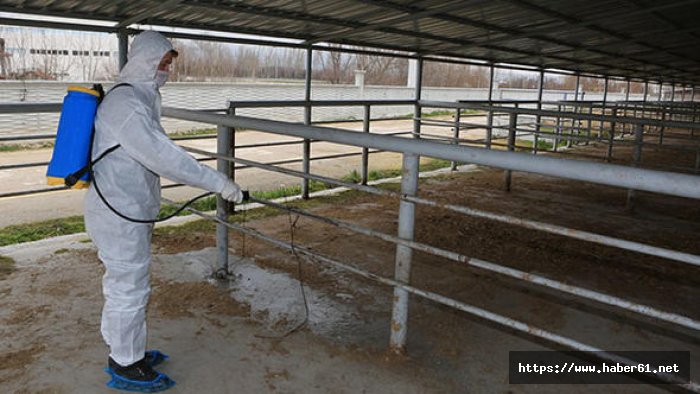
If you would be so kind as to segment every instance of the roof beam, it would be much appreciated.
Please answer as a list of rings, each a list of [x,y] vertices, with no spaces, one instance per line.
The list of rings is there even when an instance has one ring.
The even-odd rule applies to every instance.
[[[489,50],[504,52],[514,52],[533,57],[555,57],[521,50],[478,43],[470,40],[450,38],[426,33],[416,32],[383,26],[346,21],[341,19],[321,17],[300,12],[282,11],[268,7],[219,4],[199,1],[195,2],[189,0],[182,5],[208,8],[212,7],[224,11],[256,14],[270,16],[292,20],[299,20],[334,25],[338,25],[348,28],[350,32],[367,31],[371,30],[423,39],[446,42],[458,42],[454,49],[438,50],[423,50],[421,54],[439,54],[453,56],[452,50],[474,47],[479,47]],[[433,12],[429,9],[402,5],[384,0],[358,0],[373,5],[388,8],[414,16],[407,20],[416,20],[416,14],[423,14],[438,17],[442,19],[449,17],[439,11]],[[351,45],[362,45],[355,42],[348,42],[347,38],[351,34],[344,34],[342,39],[337,39],[333,42],[344,43]],[[322,41],[322,37],[307,38],[308,43]],[[577,63],[577,59],[557,58],[563,61]],[[412,48],[401,47],[405,51],[411,51]],[[605,64],[594,64],[598,66],[605,67]],[[627,71],[638,71],[633,68]],[[450,8],[454,8],[454,4],[450,4]]]
[[[217,10],[230,13],[247,14],[278,18],[283,19],[316,23],[328,25],[336,27],[339,26],[354,28],[363,26],[363,24],[342,19],[314,15],[303,12],[288,10],[283,10],[278,8],[246,4],[239,2],[230,4],[226,3],[214,2],[207,0],[183,0],[183,6],[199,8],[210,10]]]
[[[668,51],[663,48],[644,42],[640,41],[633,37],[623,33],[619,33],[599,26],[593,23],[591,23],[586,26],[588,28],[625,42],[629,42],[648,47],[657,51],[669,54],[673,56],[678,57],[684,60],[691,60],[681,55],[675,54]],[[555,18],[563,20],[570,23],[576,23],[580,21],[586,21],[581,18],[578,18],[566,15],[554,10],[549,9],[543,6],[532,4],[525,0],[503,0],[520,7],[536,11]],[[690,70],[682,70],[671,67],[668,68],[683,72],[687,72]]]
[[[500,26],[455,15],[438,13],[432,17],[455,23],[501,32],[513,36],[530,38],[571,48],[575,50],[583,50],[611,57],[620,57],[620,54],[616,53],[601,51],[597,49],[583,46],[548,37],[544,37],[527,33],[529,31],[510,28],[505,28]],[[403,12],[419,12],[425,10],[419,7],[398,4],[391,1],[381,0],[357,0],[368,4],[392,9]],[[676,69],[667,65],[655,64],[647,61],[633,58],[626,56],[625,58],[645,66],[651,65],[661,67]],[[478,46],[486,48],[504,48],[493,44],[493,40],[486,40],[486,44],[479,41],[471,40],[475,43],[471,46]],[[447,51],[465,49],[465,44],[459,44],[453,47],[445,49]],[[543,57],[552,57],[549,53],[545,54],[532,53],[536,56]],[[579,59],[566,59],[575,63],[580,63]],[[642,71],[644,70],[631,69],[637,71]],[[535,6],[539,12],[539,6]],[[688,71],[678,69],[678,71]],[[696,2],[699,0],[691,0]]]
[[[121,21],[115,24],[115,28],[121,28],[126,27],[135,23],[141,22],[147,19],[152,18],[166,11],[183,2],[185,0],[169,0],[162,3],[158,3],[155,5],[148,7],[137,14]]]
[[[587,27],[599,23],[603,20],[608,20],[623,17],[632,17],[638,15],[647,13],[651,11],[658,11],[682,7],[693,4],[700,3],[700,0],[684,0],[686,1],[666,2],[659,2],[652,6],[645,8],[638,8],[633,11],[628,11],[617,13],[607,13],[601,16],[599,20],[584,20],[580,19],[576,20],[561,21],[561,23],[554,26],[538,27],[528,27],[527,30],[532,34],[545,34],[556,33],[562,30],[562,28],[570,29],[572,27]],[[499,42],[504,39],[495,39],[494,43]],[[655,33],[645,34],[642,36],[654,35]]]
[[[428,17],[447,10],[454,9],[456,5],[460,4],[464,5],[464,1],[453,1],[436,7],[423,9],[419,11],[405,11],[405,15],[398,15],[387,18],[383,18],[381,22],[372,24],[368,24],[360,27],[352,28],[343,28],[335,30],[323,36],[307,41],[307,43],[313,43],[337,39],[341,34],[345,37],[366,31],[381,29],[382,27],[386,27],[389,22],[394,24],[409,21],[415,21],[421,18]],[[474,3],[483,3],[483,0],[479,0]]]

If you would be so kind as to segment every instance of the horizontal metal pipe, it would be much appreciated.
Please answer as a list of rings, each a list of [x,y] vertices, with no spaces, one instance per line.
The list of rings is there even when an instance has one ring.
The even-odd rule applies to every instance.
[[[363,152],[357,152],[355,153],[349,153],[329,155],[312,157],[310,161],[324,160],[331,159],[349,157],[357,156],[361,156]],[[272,162],[266,163],[272,165],[285,165],[289,164],[302,163],[304,159],[287,159],[289,160],[284,160]],[[236,166],[235,169],[246,169],[251,166]],[[367,153],[379,153],[384,151],[378,150],[371,150]]]
[[[18,164],[4,165],[0,165],[0,170],[6,170],[15,169],[26,168],[37,167],[48,166],[50,162],[36,162],[32,163],[24,163]]]
[[[308,101],[300,100],[263,100],[257,101],[230,101],[229,106],[237,109],[244,108],[264,108],[287,107],[304,107],[310,104],[315,107],[357,106],[373,105],[374,106],[397,106],[414,105],[416,100],[312,100]]]
[[[220,219],[211,215],[189,208],[188,210],[203,218],[222,224],[234,230],[269,243],[283,249],[302,254],[315,261],[320,262],[388,286],[399,287],[410,293],[443,305],[451,307],[500,325],[504,326],[567,348],[580,351],[595,352],[602,359],[613,362],[618,362],[628,365],[635,365],[639,363],[614,354],[605,352],[600,349],[531,325],[526,323],[491,312],[432,292],[425,291],[409,285],[365,271],[312,251],[305,247],[279,240],[263,234],[256,230]],[[663,381],[677,384],[684,381],[674,375],[657,373],[653,376]],[[700,384],[691,381],[690,383],[680,383],[679,386],[700,393]]]
[[[664,172],[607,164],[553,158],[521,153],[490,150],[458,145],[453,145],[417,139],[398,138],[391,136],[354,132],[333,128],[301,125],[275,121],[236,116],[227,116],[203,113],[196,111],[166,107],[162,110],[164,116],[207,123],[220,124],[232,127],[240,127],[305,138],[318,139],[342,144],[379,149],[396,152],[410,153],[453,161],[471,163],[511,170],[534,173],[575,180],[597,183],[616,187],[627,188],[691,198],[700,198],[700,180],[697,176]]]
[[[511,113],[516,113],[520,115],[527,115],[566,118],[581,120],[593,120],[605,122],[610,122],[647,125],[654,126],[661,126],[679,128],[700,129],[700,124],[691,122],[669,121],[664,121],[652,119],[605,115],[593,115],[577,112],[563,112],[548,110],[542,110],[523,108],[502,107],[474,104],[433,101],[427,101],[421,100],[419,105],[427,107],[457,109],[455,108],[474,109],[486,111],[493,110]]]
[[[401,199],[428,206],[446,209],[467,215],[540,231],[627,250],[690,264],[696,266],[700,266],[700,256],[676,251],[632,241],[624,240],[580,230],[573,229],[551,224],[499,214],[452,204],[441,203],[416,196],[406,196],[392,191],[364,185],[360,185],[314,174],[307,175],[302,172],[244,159],[223,156],[210,152],[194,148],[186,148],[191,152],[223,159],[242,164],[292,176],[303,177],[351,189],[394,198]]]
[[[40,135],[28,135],[8,136],[4,136],[0,137],[0,142],[24,141],[29,140],[38,140],[55,139],[56,134],[42,134]]]
[[[286,141],[266,143],[254,144],[236,145],[236,149],[246,149],[251,148],[268,147],[277,146],[296,145],[303,144],[304,140],[297,140],[295,141]],[[312,143],[317,141],[313,140]]]
[[[310,218],[318,221],[361,234],[377,238],[390,242],[471,266],[502,275],[517,279],[562,292],[615,307],[694,330],[700,330],[700,322],[694,320],[684,316],[659,310],[645,305],[635,303],[613,296],[595,291],[567,284],[534,274],[503,266],[418,242],[405,239],[349,223],[314,214],[294,207],[290,207],[267,200],[251,197],[251,201]]]
[[[22,196],[49,192],[67,190],[71,189],[63,185],[63,187],[59,187],[39,189],[21,191],[15,192],[1,193],[0,198],[4,198]]]
[[[311,123],[314,125],[318,125],[338,123],[359,123],[363,120],[353,119],[337,119],[335,120],[331,120],[315,121]],[[393,121],[400,120],[411,120],[404,116],[397,116],[393,117],[385,117],[371,118],[369,122]]]
[[[7,114],[30,113],[57,113],[61,111],[62,105],[61,103],[21,103],[17,104],[0,104],[0,114]]]
[[[187,136],[177,137],[179,136],[172,137],[170,138],[174,141],[180,141],[195,140],[212,139],[216,139],[217,135],[215,134],[211,134],[213,135],[205,135]]]
[[[505,104],[536,104],[539,102],[536,100],[490,100],[492,101],[486,100],[482,100],[466,99],[464,100],[457,100],[457,102],[462,103],[482,103]]]

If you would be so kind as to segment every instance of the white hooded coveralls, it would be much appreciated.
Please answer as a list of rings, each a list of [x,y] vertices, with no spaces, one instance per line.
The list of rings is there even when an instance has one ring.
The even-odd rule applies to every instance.
[[[106,156],[94,166],[95,181],[106,199],[116,210],[129,217],[148,220],[156,218],[160,205],[160,176],[210,191],[220,193],[229,181],[225,175],[199,163],[167,137],[160,123],[161,97],[155,81],[156,70],[163,56],[173,48],[171,43],[159,33],[147,31],[136,36],[131,46],[127,63],[120,73],[117,82],[132,85],[118,87],[108,94],[97,110],[92,160],[117,143],[122,146]],[[98,249],[98,255],[106,270],[102,280],[105,302],[102,313],[101,332],[110,349],[110,357],[122,366],[130,365],[144,357],[147,338],[145,311],[150,291],[149,274],[151,236],[153,225],[130,222],[119,217],[109,210],[91,185],[85,199],[85,222],[88,233]]]

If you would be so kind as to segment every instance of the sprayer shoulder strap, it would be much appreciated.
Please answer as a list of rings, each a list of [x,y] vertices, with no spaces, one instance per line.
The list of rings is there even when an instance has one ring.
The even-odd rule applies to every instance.
[[[104,151],[99,157],[92,161],[92,148],[94,140],[95,132],[95,126],[93,123],[93,127],[92,140],[90,146],[90,161],[88,166],[93,166],[108,154],[120,147],[119,144],[113,146]],[[98,103],[98,107],[102,102],[106,96],[106,95],[110,93],[119,87],[124,86],[134,86],[129,83],[118,83],[111,88],[108,92],[100,97]]]

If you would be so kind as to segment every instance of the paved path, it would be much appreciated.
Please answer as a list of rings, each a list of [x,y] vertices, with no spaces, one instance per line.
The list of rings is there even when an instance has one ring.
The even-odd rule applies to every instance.
[[[81,214],[84,191],[73,190],[45,193],[27,196],[0,198],[0,228],[13,224],[26,223]],[[0,193],[45,188],[45,166],[32,168],[0,171]],[[257,169],[246,169],[237,172],[236,179],[244,188],[252,190],[268,190],[298,184],[300,179]],[[237,150],[237,157],[264,162],[301,158],[302,144]],[[361,156],[355,156],[339,159],[312,161],[311,166],[311,173],[339,178],[349,173],[354,169],[360,171]],[[52,150],[35,150],[31,151],[10,152],[0,153],[0,165],[19,163],[49,161]],[[295,138],[265,133],[246,131],[237,135],[237,145],[243,145],[277,141],[291,141]],[[312,144],[312,157],[345,153],[360,152],[362,148],[320,142]],[[379,153],[370,156],[370,170],[399,168],[401,164],[400,155],[395,153]],[[372,132],[384,134],[412,130],[412,120],[372,122]],[[163,190],[163,195],[169,199],[184,200],[200,193],[202,190],[186,187]],[[210,151],[216,151],[216,140],[192,140],[182,144]],[[433,134],[450,136],[452,132],[450,127],[423,126],[423,132]],[[326,126],[358,131],[362,130],[362,122],[330,124]],[[462,138],[483,137],[483,132],[463,133]],[[485,118],[472,118],[469,120],[485,123]],[[301,165],[289,165],[285,167],[299,170]],[[449,116],[431,119],[451,120]],[[164,179],[163,184],[171,183]],[[215,162],[209,162],[213,167]]]

